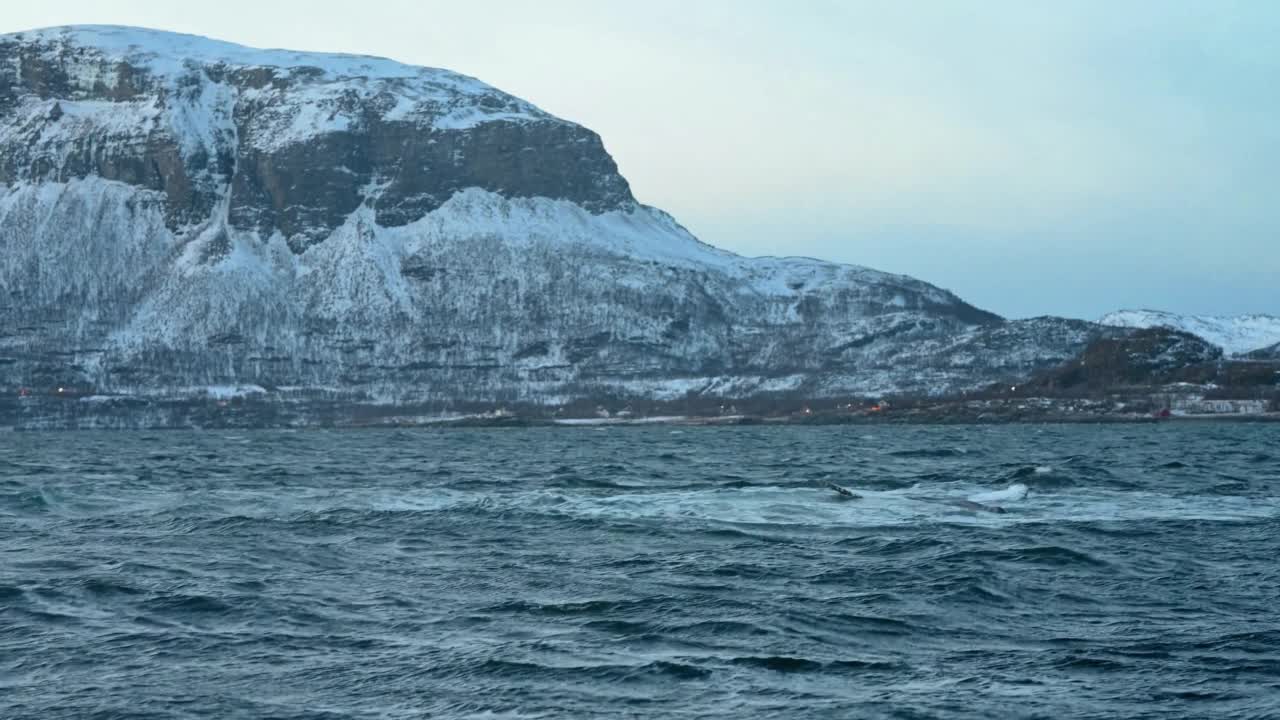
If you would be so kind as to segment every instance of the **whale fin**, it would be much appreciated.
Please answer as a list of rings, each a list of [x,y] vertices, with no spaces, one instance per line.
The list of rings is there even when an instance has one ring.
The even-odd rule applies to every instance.
[[[1004,514],[1008,512],[1003,506],[980,503],[973,500],[961,499],[949,501],[951,505],[974,512],[985,512],[997,514]]]
[[[834,490],[840,497],[848,499],[859,499],[862,497],[848,489],[833,483],[827,483],[828,488]]]

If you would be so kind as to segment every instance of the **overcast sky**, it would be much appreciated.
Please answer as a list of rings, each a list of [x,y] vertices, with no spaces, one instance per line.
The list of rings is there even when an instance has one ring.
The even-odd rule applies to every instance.
[[[75,22],[138,25],[200,34],[254,46],[374,54],[469,74],[599,132],[641,201],[668,210],[703,240],[748,255],[806,255],[913,275],[955,291],[974,303],[1011,317],[1053,314],[1091,318],[1121,306],[1226,314],[1280,310],[1280,2],[1230,0],[1123,2],[981,0],[897,3],[844,0],[350,0],[174,2],[170,0],[60,0],[55,3],[6,3],[0,33]]]

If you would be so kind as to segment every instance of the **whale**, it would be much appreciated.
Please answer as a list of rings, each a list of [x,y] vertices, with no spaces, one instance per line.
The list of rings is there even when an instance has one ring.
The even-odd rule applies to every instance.
[[[968,510],[976,512],[987,512],[999,514],[1004,514],[1008,512],[1005,507],[999,504],[1001,502],[1026,500],[1030,493],[1030,489],[1025,484],[1015,483],[1001,490],[982,493],[974,495],[967,499],[948,500],[949,504]]]
[[[972,499],[956,498],[931,498],[934,501],[973,512],[982,512],[996,514],[1005,514],[1008,512],[1002,505],[980,502]],[[1007,490],[988,494],[993,499],[1022,499],[1026,497],[1027,491],[1025,486],[1014,485]],[[827,482],[826,487],[836,493],[836,500],[843,501],[859,499],[864,497],[849,489],[833,482]]]
[[[837,493],[837,499],[844,500],[861,499],[862,496],[855,493],[847,488],[841,486],[830,482],[826,486]]]
[[[975,512],[985,512],[997,514],[1004,514],[1008,512],[1004,507],[997,505],[989,505],[966,499],[956,499],[945,501],[950,505]]]

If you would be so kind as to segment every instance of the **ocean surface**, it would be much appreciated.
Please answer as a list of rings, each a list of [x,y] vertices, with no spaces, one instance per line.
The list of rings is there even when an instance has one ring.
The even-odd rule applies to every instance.
[[[0,435],[0,718],[754,718],[1280,718],[1280,425],[1170,423],[1158,425],[950,427],[615,427],[264,432],[12,433]],[[863,498],[842,499],[827,482],[849,487]]]

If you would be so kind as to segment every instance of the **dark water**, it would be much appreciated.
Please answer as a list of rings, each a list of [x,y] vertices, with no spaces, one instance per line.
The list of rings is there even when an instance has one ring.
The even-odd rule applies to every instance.
[[[952,428],[625,428],[324,432],[0,435],[0,718],[831,717],[904,718],[1280,718],[1280,425],[1208,425]],[[844,503],[818,485],[828,479],[855,487],[866,497]],[[965,498],[1005,506],[1006,515],[974,512],[951,503]]]

